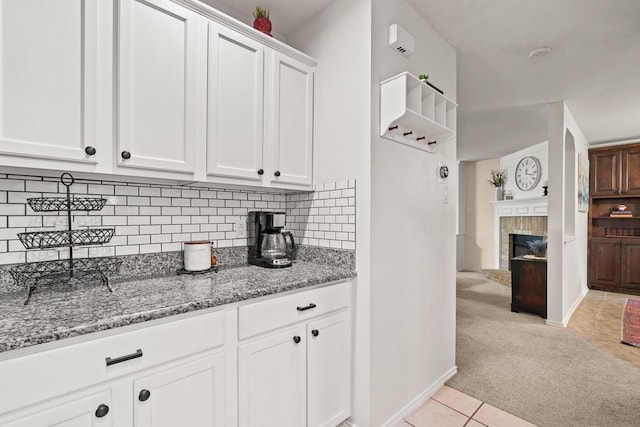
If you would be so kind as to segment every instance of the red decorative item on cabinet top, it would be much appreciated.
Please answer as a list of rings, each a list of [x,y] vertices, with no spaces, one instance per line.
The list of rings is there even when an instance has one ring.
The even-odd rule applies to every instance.
[[[257,6],[253,14],[254,18],[255,18],[254,23],[254,28],[263,33],[271,36],[272,25],[269,16],[269,10],[261,6]]]

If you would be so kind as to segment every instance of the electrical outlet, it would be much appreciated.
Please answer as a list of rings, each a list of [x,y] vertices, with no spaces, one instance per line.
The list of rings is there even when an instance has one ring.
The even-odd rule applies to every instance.
[[[238,221],[235,225],[236,236],[239,238],[243,238],[248,236],[247,235],[246,222],[242,221]]]

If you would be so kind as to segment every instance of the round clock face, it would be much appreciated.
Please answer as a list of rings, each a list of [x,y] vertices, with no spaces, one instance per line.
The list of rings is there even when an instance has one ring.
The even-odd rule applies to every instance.
[[[528,156],[521,159],[516,167],[515,176],[516,185],[520,190],[527,191],[531,190],[536,187],[540,180],[541,176],[541,167],[540,162],[536,157]]]

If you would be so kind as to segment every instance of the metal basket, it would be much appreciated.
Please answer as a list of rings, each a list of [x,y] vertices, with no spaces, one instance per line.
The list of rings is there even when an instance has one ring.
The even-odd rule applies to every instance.
[[[61,247],[94,245],[108,243],[113,236],[115,230],[112,228],[98,228],[94,229],[62,230],[18,233],[18,238],[26,249],[40,249]]]
[[[29,205],[34,211],[39,212],[66,211],[66,210],[77,211],[94,211],[101,210],[106,204],[107,200],[103,198],[69,198],[48,197],[46,198],[28,198],[27,201]]]
[[[63,284],[75,282],[79,282],[86,283],[94,281],[101,281],[111,291],[108,281],[108,276],[117,274],[123,261],[116,257],[101,257],[99,258],[86,258],[61,260],[19,264],[9,269],[9,272],[16,284],[23,286],[29,289],[29,293],[25,305],[27,304],[34,290],[39,286],[46,285]]]

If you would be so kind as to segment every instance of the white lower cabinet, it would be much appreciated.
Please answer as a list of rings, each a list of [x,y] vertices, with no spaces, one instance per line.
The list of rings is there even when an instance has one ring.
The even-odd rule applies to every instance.
[[[50,407],[35,409],[17,420],[2,425],[8,427],[35,427],[39,426],[74,427],[109,427],[113,426],[111,410],[111,390],[109,389],[100,392],[88,394],[85,396],[74,396],[65,400],[55,401]]]
[[[239,364],[238,386],[239,390],[239,426],[269,426],[296,427],[305,425],[304,413],[305,397],[305,346],[301,338],[304,334],[304,327],[294,326],[275,334],[240,345],[238,354]],[[295,342],[296,336],[299,341]]]
[[[351,327],[349,304],[349,283],[344,283],[333,286],[299,293],[242,307],[239,314],[241,330],[250,331],[249,325],[273,325],[273,319],[281,320],[283,327],[261,334],[240,342],[238,354],[238,395],[239,423],[240,427],[281,426],[334,427],[350,416],[351,397]],[[341,307],[336,311],[325,314],[336,307]],[[291,325],[284,325],[291,321],[296,322]]]
[[[307,399],[308,403],[307,412],[307,426],[313,426],[334,427],[350,416],[351,367],[350,322],[349,311],[343,311],[333,315],[311,322],[307,326]]]
[[[220,352],[201,359],[158,372],[141,378],[134,381],[133,386],[135,403],[134,410],[134,426],[139,427],[173,427],[177,426],[212,427],[225,427],[224,353]]]

